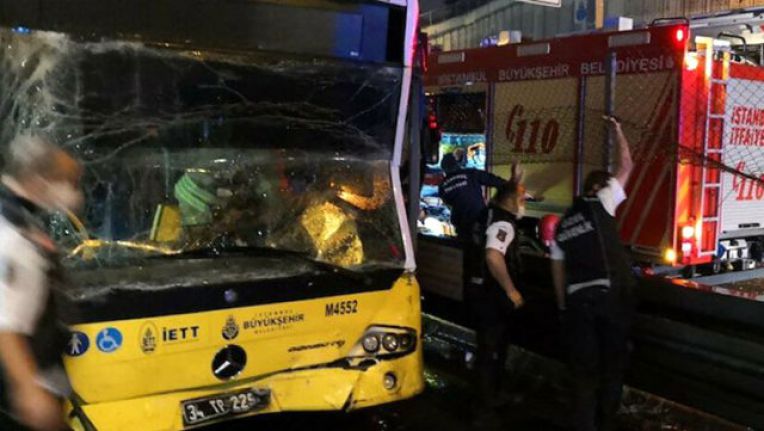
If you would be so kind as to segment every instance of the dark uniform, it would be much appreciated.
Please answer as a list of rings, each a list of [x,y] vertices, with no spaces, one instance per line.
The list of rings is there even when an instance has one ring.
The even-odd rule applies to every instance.
[[[483,187],[501,187],[506,182],[502,178],[487,172],[475,169],[459,168],[449,173],[439,187],[439,193],[444,202],[451,208],[451,223],[455,226],[459,239],[467,240],[466,235],[470,234],[476,222],[478,222],[482,213],[486,207],[483,191]]]
[[[510,276],[517,289],[522,293],[519,283],[519,279],[521,263],[520,259],[517,220],[515,215],[500,208],[492,205],[484,213],[484,221],[477,224],[475,241],[481,244],[480,251],[482,267],[479,273],[471,274],[473,281],[465,290],[466,298],[470,306],[477,333],[477,344],[476,364],[483,404],[494,401],[500,390],[510,335],[510,319],[516,308],[505,291],[491,275],[484,258],[486,249],[490,248],[503,253]]]
[[[0,185],[0,236],[4,241],[4,250],[0,250],[0,264],[4,278],[0,283],[0,292],[4,300],[0,307],[0,326],[3,330],[27,335],[39,372],[36,382],[56,396],[63,397],[71,390],[63,368],[62,357],[69,339],[69,332],[59,317],[72,314],[61,293],[65,282],[63,271],[52,241],[45,232],[41,216],[43,211],[32,203],[16,195]],[[9,393],[0,373],[0,430],[24,430],[10,416]]]
[[[471,275],[480,271],[482,239],[476,241],[473,237],[474,230],[479,223],[486,209],[483,187],[500,187],[506,182],[498,176],[480,170],[463,168],[452,154],[445,155],[441,164],[447,175],[439,187],[439,194],[441,198],[451,209],[451,223],[455,226],[460,245],[463,252],[463,286],[468,286],[471,282]]]
[[[552,256],[556,260],[564,260],[566,279],[566,307],[564,329],[569,346],[570,364],[575,382],[576,401],[575,410],[576,429],[582,431],[612,429],[614,416],[620,406],[624,370],[627,363],[628,351],[627,340],[633,314],[632,291],[636,283],[627,251],[622,244],[614,215],[615,209],[626,196],[616,179],[611,179],[608,185],[595,197],[579,197],[559,224]]]

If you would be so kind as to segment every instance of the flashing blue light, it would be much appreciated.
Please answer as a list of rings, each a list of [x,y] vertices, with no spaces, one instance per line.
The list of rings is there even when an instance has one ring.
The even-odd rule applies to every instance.
[[[17,26],[12,28],[12,31],[16,33],[23,34],[27,34],[31,33],[31,29],[27,27],[21,26]]]
[[[494,35],[483,38],[480,43],[480,47],[487,47],[498,46],[499,39],[499,35]]]

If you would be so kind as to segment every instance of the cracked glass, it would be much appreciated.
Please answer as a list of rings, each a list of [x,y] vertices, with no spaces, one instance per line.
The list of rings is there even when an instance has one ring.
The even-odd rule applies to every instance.
[[[400,67],[299,55],[181,50],[123,42],[78,42],[63,34],[47,32],[0,31],[0,142],[7,143],[19,132],[41,133],[72,152],[85,166],[83,184],[87,206],[78,216],[57,215],[50,220],[51,232],[67,254],[66,264],[84,269],[136,265],[155,256],[201,253],[208,257],[248,248],[294,252],[341,267],[357,269],[372,265],[403,267],[404,255],[390,172],[402,76]]]

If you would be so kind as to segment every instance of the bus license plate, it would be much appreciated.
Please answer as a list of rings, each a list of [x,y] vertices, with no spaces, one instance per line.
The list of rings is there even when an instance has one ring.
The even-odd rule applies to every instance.
[[[263,409],[269,404],[270,398],[270,391],[259,389],[248,389],[246,390],[183,401],[182,405],[184,425],[190,426],[227,417],[240,415]]]

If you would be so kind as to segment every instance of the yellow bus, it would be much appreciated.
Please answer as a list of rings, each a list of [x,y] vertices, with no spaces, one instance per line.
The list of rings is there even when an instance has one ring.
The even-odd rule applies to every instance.
[[[182,430],[249,415],[290,411],[353,410],[412,397],[423,389],[419,287],[413,275],[414,261],[399,173],[410,91],[417,6],[404,0],[356,2],[333,0],[151,2],[106,0],[78,1],[78,10],[62,10],[56,1],[41,0],[33,13],[21,2],[8,1],[0,22],[0,94],[14,106],[2,105],[2,141],[23,130],[43,131],[75,153],[85,164],[86,209],[76,217],[51,219],[51,230],[65,251],[73,285],[64,294],[76,306],[67,312],[72,330],[64,361],[74,391],[67,410],[74,430]]]

